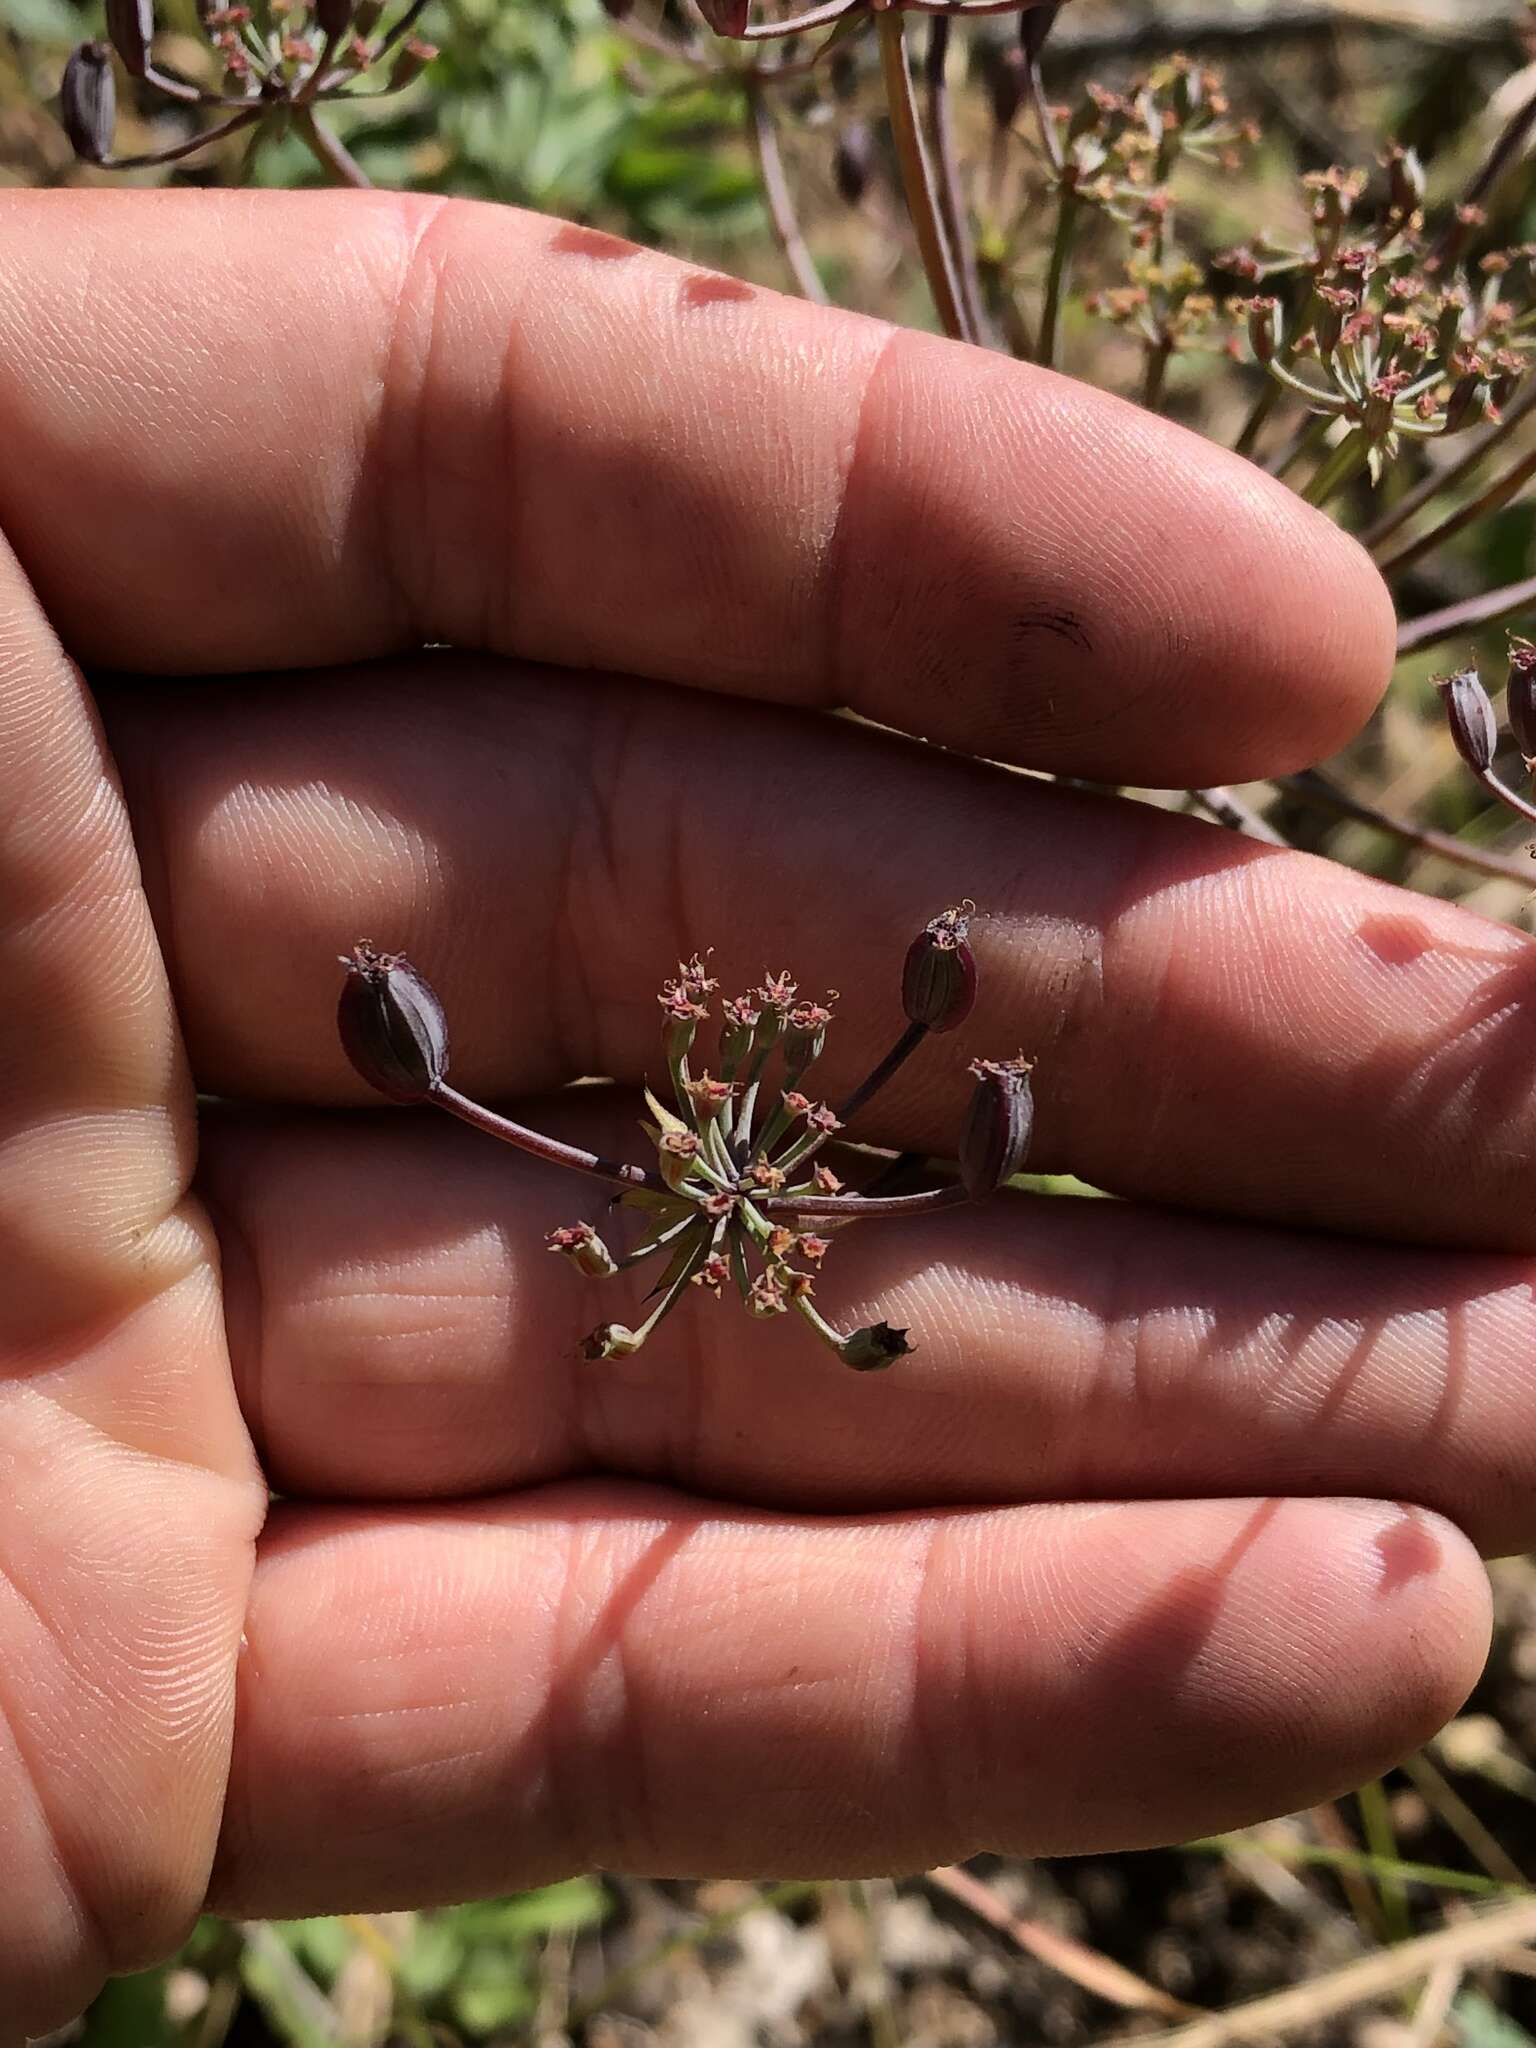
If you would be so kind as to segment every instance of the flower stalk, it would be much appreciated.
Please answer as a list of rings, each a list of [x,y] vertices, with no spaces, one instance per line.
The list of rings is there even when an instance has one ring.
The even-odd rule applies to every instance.
[[[877,14],[877,35],[893,137],[905,198],[932,298],[944,333],[952,339],[966,339],[966,322],[953,258],[944,231],[933,174],[920,129],[907,58],[903,11],[888,5]]]

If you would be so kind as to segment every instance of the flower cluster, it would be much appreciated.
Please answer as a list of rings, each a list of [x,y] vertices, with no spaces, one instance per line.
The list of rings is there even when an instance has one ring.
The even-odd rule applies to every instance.
[[[1048,111],[1057,136],[1058,180],[1130,227],[1141,246],[1150,247],[1162,232],[1169,178],[1182,159],[1202,161],[1228,171],[1236,170],[1259,135],[1255,123],[1235,118],[1217,73],[1183,56],[1173,56],[1120,93],[1090,82],[1075,107],[1053,107]]]
[[[346,96],[364,73],[384,78],[376,97],[400,91],[418,76],[438,52],[412,33],[427,0],[411,0],[387,27],[385,0],[258,0],[226,5],[197,0],[197,18],[209,50],[208,78],[201,83],[168,72],[153,56],[155,29],[153,0],[106,0],[107,39],[78,45],[67,62],[60,92],[61,117],[72,147],[83,161],[114,170],[172,163],[245,131],[252,146],[287,125],[303,138],[328,172],[351,184],[368,182],[336,139],[315,119],[315,106]],[[137,156],[113,156],[118,116],[113,54],[127,75],[174,103],[223,117],[173,144]]]
[[[784,972],[713,1008],[719,985],[699,955],[683,963],[659,993],[671,1105],[647,1090],[644,1130],[656,1154],[654,1170],[607,1161],[517,1124],[462,1095],[448,1084],[448,1035],[441,1003],[405,958],[360,943],[342,961],[348,972],[337,1015],[342,1047],[369,1084],[395,1101],[430,1103],[535,1155],[620,1186],[617,1203],[645,1217],[639,1242],[615,1253],[586,1219],[551,1231],[546,1244],[589,1277],[609,1278],[656,1258],[663,1270],[649,1297],[657,1303],[639,1324],[604,1323],[585,1340],[582,1354],[592,1360],[631,1356],[694,1287],[718,1298],[729,1285],[757,1319],[797,1314],[845,1363],[860,1371],[883,1368],[911,1349],[907,1331],[882,1320],[846,1334],[827,1321],[815,1302],[817,1277],[836,1230],[863,1219],[919,1215],[991,1195],[1022,1169],[1033,1130],[1028,1061],[977,1061],[970,1067],[976,1085],[958,1148],[960,1180],[916,1194],[885,1194],[877,1182],[855,1193],[820,1155],[831,1140],[929,1035],[958,1029],[974,1005],[978,975],[968,933],[973,906],[965,903],[935,917],[909,948],[901,982],[906,1025],[890,1052],[836,1109],[810,1092],[809,1074],[822,1053],[837,997],[810,1001]],[[710,1026],[714,1051],[701,1058],[701,1033]]]
[[[1468,270],[1458,263],[1467,238],[1486,222],[1481,208],[1463,203],[1437,236],[1425,229],[1423,172],[1411,150],[1394,149],[1384,158],[1385,195],[1366,218],[1360,211],[1372,183],[1364,172],[1333,168],[1304,178],[1310,209],[1309,234],[1298,243],[1267,237],[1222,257],[1223,266],[1256,285],[1281,277],[1296,280],[1291,304],[1269,294],[1232,300],[1231,311],[1246,325],[1254,358],[1314,415],[1344,422],[1357,457],[1376,481],[1406,439],[1434,439],[1499,417],[1536,359],[1531,266],[1536,244],[1489,252]]]
[[[1154,371],[1154,398],[1169,358],[1191,347],[1216,345],[1219,308],[1200,267],[1177,249],[1173,179],[1183,162],[1199,162],[1234,171],[1258,136],[1253,123],[1235,118],[1216,73],[1179,55],[1156,67],[1121,93],[1090,82],[1075,105],[1046,109],[1045,144],[1053,183],[1070,230],[1074,208],[1087,205],[1124,230],[1130,243],[1121,282],[1087,295],[1088,311],[1121,327],[1145,344]]]

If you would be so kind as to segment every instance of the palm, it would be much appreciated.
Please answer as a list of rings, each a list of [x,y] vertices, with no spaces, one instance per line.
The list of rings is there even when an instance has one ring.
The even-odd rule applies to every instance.
[[[764,298],[688,295],[686,271],[571,231],[478,209],[142,196],[12,202],[0,275],[0,523],[11,540],[0,645],[0,1227],[4,1238],[0,1827],[29,1878],[0,1935],[0,2008],[37,2030],[86,1996],[96,1973],[158,1953],[204,1898],[247,1913],[418,1903],[602,1862],[658,1870],[901,1868],[986,1844],[1053,1850],[1161,1839],[1293,1805],[1380,1767],[1452,1710],[1482,1655],[1487,1601],[1473,1550],[1529,1540],[1529,1129],[1519,1033],[1498,1035],[1533,974],[1527,941],[1449,910],[1174,820],[1029,783],[971,757],[1178,785],[1293,766],[1340,740],[1379,686],[1387,619],[1363,563],[1281,493],[1164,427],[1036,374]],[[888,1378],[850,1376],[813,1347],[698,1302],[634,1361],[583,1370],[570,1352],[597,1309],[541,1243],[588,1193],[445,1122],[366,1109],[334,1041],[335,955],[360,936],[411,951],[448,997],[464,1083],[506,1097],[603,1072],[633,1087],[654,1060],[655,987],[679,952],[708,944],[728,985],[781,965],[846,992],[826,1090],[849,1084],[890,1039],[900,946],[934,909],[967,893],[984,904],[982,1001],[962,1046],[914,1060],[864,1136],[926,1149],[952,1140],[970,1050],[1039,1055],[1042,1152],[1128,1199],[1011,1205],[849,1235],[825,1281],[841,1322],[893,1307],[923,1347]],[[581,1090],[551,1112],[613,1149],[629,1099]],[[44,612],[98,682],[124,801]],[[945,742],[946,754],[812,713],[828,700]],[[36,338],[75,333],[67,382]],[[79,277],[91,278],[91,333],[70,325]],[[442,639],[485,656],[410,655]]]

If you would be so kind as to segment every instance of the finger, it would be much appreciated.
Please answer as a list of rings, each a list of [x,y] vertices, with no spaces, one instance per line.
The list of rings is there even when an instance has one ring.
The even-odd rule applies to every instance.
[[[1536,1152],[1522,1013],[1536,978],[1536,951],[1525,937],[1321,862],[1257,847],[1190,821],[1048,788],[844,724],[755,707],[708,705],[683,692],[450,662],[367,672],[313,695],[272,682],[187,693],[122,690],[108,708],[200,1082],[217,1093],[359,1100],[335,1037],[336,955],[358,936],[407,950],[440,989],[453,1022],[455,1077],[472,1092],[522,1092],[594,1072],[637,1081],[658,1068],[658,984],[680,955],[710,945],[726,994],[787,963],[808,989],[843,991],[816,1088],[835,1103],[905,1027],[896,991],[910,937],[946,902],[974,896],[981,999],[965,1030],[926,1044],[858,1127],[874,1139],[952,1155],[968,1095],[967,1059],[1025,1052],[1037,1058],[1037,1170],[1066,1169],[1120,1194],[1484,1248],[1536,1247],[1528,1188]]]
[[[318,1118],[230,1119],[212,1127],[202,1169],[223,1237],[236,1382],[273,1484],[284,1494],[408,1500],[479,1493],[602,1471],[667,1481],[701,1495],[796,1509],[897,1509],[944,1503],[1283,1494],[1405,1497],[1455,1520],[1488,1555],[1512,1554],[1536,1542],[1536,1434],[1527,1412],[1536,1305],[1530,1261],[1402,1251],[1179,1219],[1124,1203],[1012,1198],[923,1222],[866,1224],[838,1235],[814,1284],[821,1313],[848,1331],[884,1319],[910,1330],[916,1353],[882,1376],[851,1374],[796,1317],[765,1325],[695,1290],[637,1357],[592,1366],[578,1359],[579,1340],[601,1321],[638,1322],[656,1265],[597,1285],[545,1251],[544,1233],[580,1213],[618,1250],[639,1237],[633,1217],[606,1207],[606,1193],[442,1122]],[[623,1124],[566,1105],[540,1123],[610,1150]]]
[[[8,1906],[0,1921],[0,2015],[37,2034],[75,2014],[108,1971],[145,1963],[179,1939],[207,1882],[229,1744],[235,1648],[262,1496],[233,1397],[218,1324],[211,1233],[182,1198],[192,1162],[192,1100],[124,808],[83,689],[0,540],[0,1445],[0,1832],[8,1857]]]
[[[847,703],[877,720],[984,754],[1106,778],[1182,786],[1297,767],[1331,752],[1363,721],[1389,674],[1393,624],[1384,588],[1355,544],[1252,466],[1126,404],[1026,366],[728,282],[598,235],[507,210],[386,196],[14,194],[0,230],[0,422],[10,454],[0,508],[68,644],[90,662],[149,671],[298,666],[439,641],[808,704]],[[189,563],[203,597],[184,601]]]
[[[287,1915],[400,1906],[536,1883],[579,1869],[824,1875],[914,1870],[986,1849],[1037,1855],[1149,1846],[1303,1807],[1373,1775],[1441,1726],[1474,1681],[1487,1644],[1487,1581],[1461,1537],[1436,1518],[1375,1503],[1260,1501],[1024,1510],[819,1522],[732,1512],[672,1494],[595,1483],[508,1501],[388,1514],[285,1508],[264,1541],[243,1662],[237,1752],[212,1903],[225,1912]]]

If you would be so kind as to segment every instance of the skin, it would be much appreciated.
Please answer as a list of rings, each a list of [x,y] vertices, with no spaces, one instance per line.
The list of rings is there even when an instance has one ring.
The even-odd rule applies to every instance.
[[[545,219],[390,196],[11,194],[0,217],[0,1832],[0,2039],[60,2023],[113,1971],[163,1955],[202,1903],[245,1915],[381,1908],[486,1893],[596,1864],[665,1873],[902,1871],[987,1848],[1056,1853],[1165,1841],[1305,1805],[1385,1768],[1456,1710],[1487,1648],[1486,1555],[1536,1542],[1530,941],[1449,907],[1183,820],[1021,779],[1014,767],[1174,787],[1292,769],[1336,748],[1370,712],[1391,667],[1389,602],[1354,545],[1256,471],[1160,422],[1052,376],[764,293]],[[1017,1202],[851,1232],[830,1257],[819,1299],[844,1328],[889,1313],[922,1347],[886,1377],[850,1375],[806,1336],[694,1299],[634,1361],[582,1367],[575,1340],[636,1300],[582,1283],[541,1241],[605,1196],[434,1117],[371,1105],[335,1043],[336,954],[360,936],[410,952],[447,999],[459,1086],[506,1101],[614,1075],[530,1114],[636,1158],[630,1091],[658,1064],[655,989],[680,952],[711,945],[727,992],[781,966],[845,992],[820,1087],[833,1100],[895,1037],[901,952],[930,915],[974,896],[982,998],[964,1031],[926,1046],[857,1132],[898,1148],[952,1140],[975,1054],[1036,1056],[1041,1166],[1070,1166],[1121,1203]]]

